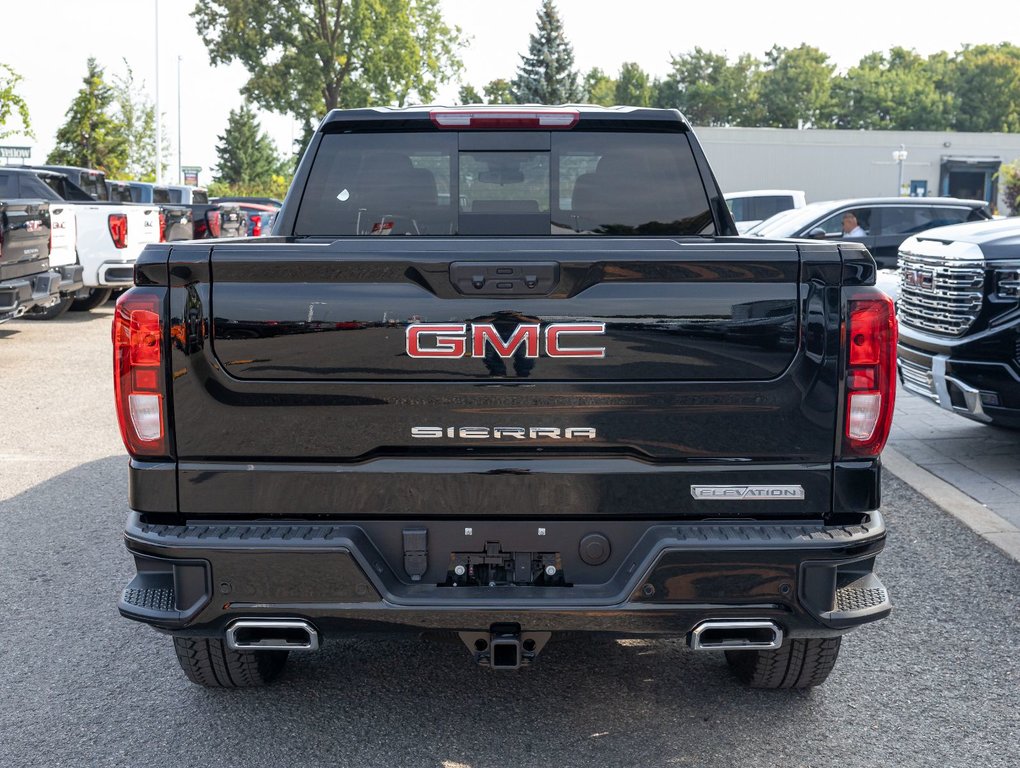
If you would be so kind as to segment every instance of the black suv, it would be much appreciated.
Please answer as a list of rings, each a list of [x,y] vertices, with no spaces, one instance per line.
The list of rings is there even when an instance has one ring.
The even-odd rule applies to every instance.
[[[880,269],[896,269],[899,246],[907,237],[934,227],[991,219],[992,215],[985,201],[935,197],[918,198],[898,197],[874,197],[818,202],[780,214],[749,230],[748,234],[771,238],[795,237],[858,242],[866,246]],[[849,212],[854,214],[864,234],[853,236],[843,235],[843,215]]]
[[[978,421],[1015,428],[1020,427],[1020,217],[933,229],[903,242],[900,252],[901,292],[899,302],[900,343],[898,349],[900,379],[905,389],[935,402],[942,407]]]

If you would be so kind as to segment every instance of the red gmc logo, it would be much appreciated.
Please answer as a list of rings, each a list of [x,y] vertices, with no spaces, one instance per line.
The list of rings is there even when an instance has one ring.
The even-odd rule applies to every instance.
[[[580,335],[605,335],[605,323],[555,323],[545,326],[544,334],[539,324],[518,324],[505,340],[493,324],[466,324],[414,323],[406,327],[406,353],[413,358],[462,358],[470,351],[471,357],[485,357],[487,345],[499,356],[505,358],[514,357],[522,348],[524,357],[535,358],[540,357],[540,347],[544,342],[545,356],[559,358],[605,358],[605,347],[566,346],[571,338]]]

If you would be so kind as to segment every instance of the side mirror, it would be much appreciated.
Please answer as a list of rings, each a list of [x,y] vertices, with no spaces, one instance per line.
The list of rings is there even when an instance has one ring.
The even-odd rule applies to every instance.
[[[809,231],[807,237],[814,239],[826,239],[826,231],[822,228],[818,227]]]

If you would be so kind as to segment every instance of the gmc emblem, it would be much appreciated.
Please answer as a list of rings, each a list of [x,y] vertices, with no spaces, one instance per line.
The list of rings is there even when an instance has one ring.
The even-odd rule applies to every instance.
[[[931,270],[917,269],[903,269],[903,280],[905,285],[915,287],[924,290],[930,291],[934,289],[934,272]]]
[[[605,358],[605,347],[566,346],[567,339],[580,335],[605,335],[605,323],[553,323],[546,326],[543,334],[540,324],[522,324],[515,327],[505,340],[494,324],[414,323],[406,327],[406,353],[413,358],[462,358],[470,351],[471,357],[485,357],[487,345],[501,358],[511,358],[520,353],[529,358],[539,358],[542,342],[546,356],[557,358]]]

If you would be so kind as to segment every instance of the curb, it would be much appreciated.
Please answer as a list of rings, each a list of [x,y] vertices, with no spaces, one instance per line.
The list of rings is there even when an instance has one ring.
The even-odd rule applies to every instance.
[[[894,449],[886,446],[882,454],[882,463],[884,467],[946,512],[954,517],[1016,562],[1020,562],[1020,529],[965,493],[921,467]]]

